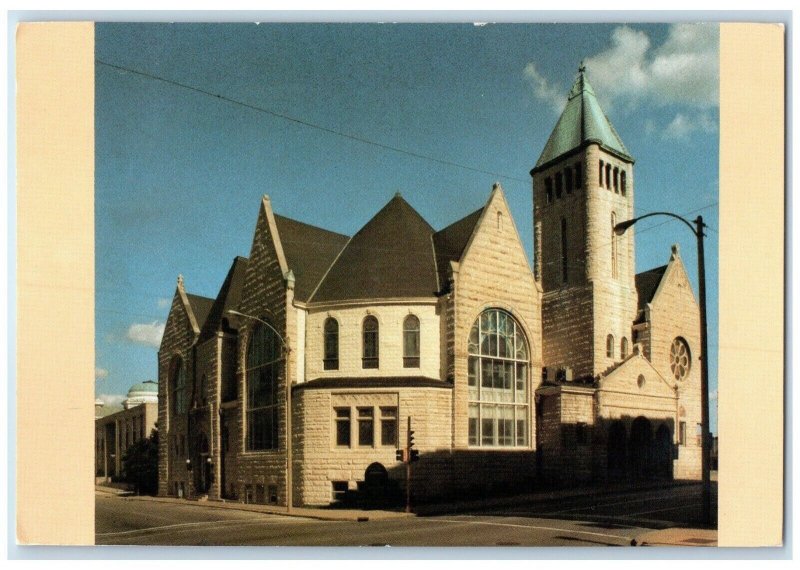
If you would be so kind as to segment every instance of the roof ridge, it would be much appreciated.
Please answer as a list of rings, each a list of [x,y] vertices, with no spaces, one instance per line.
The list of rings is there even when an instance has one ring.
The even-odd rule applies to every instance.
[[[288,221],[306,226],[314,229],[343,237],[350,237],[350,236],[312,224],[286,216],[276,213],[272,213],[276,218],[280,218]]]

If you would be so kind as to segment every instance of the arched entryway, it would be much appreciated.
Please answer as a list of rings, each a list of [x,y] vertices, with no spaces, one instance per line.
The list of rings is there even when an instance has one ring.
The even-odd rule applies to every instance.
[[[633,478],[644,478],[649,476],[651,472],[651,461],[652,429],[650,420],[642,416],[638,416],[632,423],[629,444],[629,453],[631,474]]]
[[[624,422],[617,420],[610,425],[608,433],[607,445],[608,473],[610,478],[619,478],[624,476],[626,467],[627,457],[627,433]]]
[[[654,476],[661,478],[672,479],[672,436],[670,428],[665,424],[661,423],[656,432],[653,448],[653,460]]]
[[[370,507],[381,506],[388,500],[388,493],[389,479],[387,470],[381,463],[375,462],[368,466],[365,472],[363,483],[359,484],[359,499],[363,506]]]

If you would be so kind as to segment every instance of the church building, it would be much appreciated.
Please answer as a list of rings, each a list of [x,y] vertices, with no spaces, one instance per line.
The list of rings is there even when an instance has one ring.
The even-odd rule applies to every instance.
[[[396,459],[411,433],[420,459],[412,464],[411,493],[415,501],[528,488],[539,481],[561,485],[651,477],[700,479],[700,313],[677,247],[666,253],[667,265],[636,274],[633,229],[617,237],[613,226],[634,216],[634,160],[601,108],[581,68],[563,112],[532,171],[535,264],[532,269],[500,184],[495,184],[481,208],[444,228],[434,229],[401,195],[396,195],[352,237],[339,234],[276,214],[267,195],[261,200],[249,257],[236,257],[215,299],[189,294],[180,275],[159,351],[159,494],[285,505],[290,491],[294,505],[325,505],[353,497],[390,499],[406,492],[406,465]]]

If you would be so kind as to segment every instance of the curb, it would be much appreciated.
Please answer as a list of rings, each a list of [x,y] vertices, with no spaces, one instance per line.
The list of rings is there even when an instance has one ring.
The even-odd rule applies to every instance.
[[[272,509],[261,506],[253,506],[242,503],[234,502],[200,501],[147,496],[123,496],[121,500],[137,500],[191,506],[203,506],[209,508],[273,515],[339,522],[367,522],[371,520],[382,520],[412,517],[416,515],[412,514],[378,511],[362,511],[356,512],[338,511],[342,513],[338,516],[331,514],[320,513],[317,509],[310,512],[302,507],[294,507],[291,513],[283,509]]]

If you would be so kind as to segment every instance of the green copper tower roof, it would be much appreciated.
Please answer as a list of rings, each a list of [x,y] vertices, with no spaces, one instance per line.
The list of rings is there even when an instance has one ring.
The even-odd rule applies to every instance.
[[[586,77],[585,67],[581,65],[578,75],[569,93],[567,104],[548,140],[533,170],[537,170],[564,155],[588,143],[596,143],[605,149],[629,161],[633,160],[618,134],[601,108],[594,92]]]

